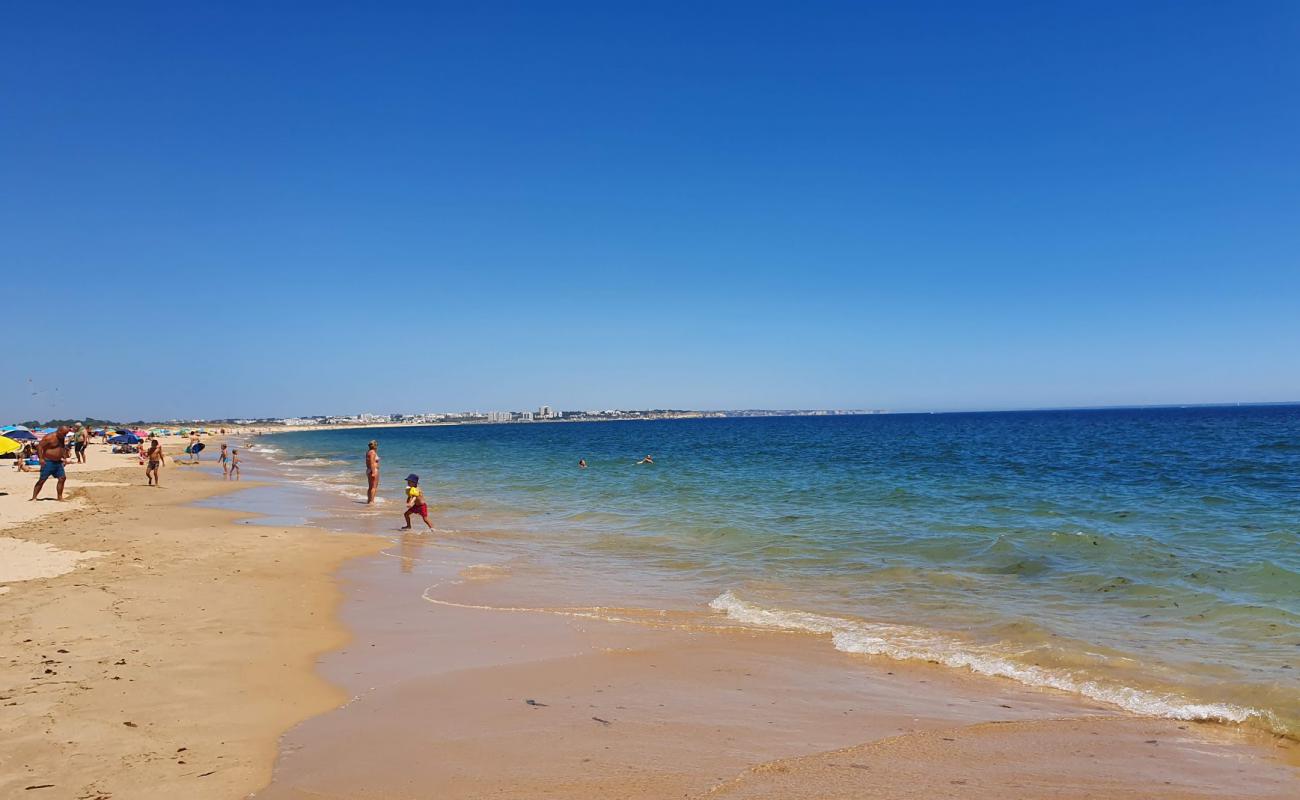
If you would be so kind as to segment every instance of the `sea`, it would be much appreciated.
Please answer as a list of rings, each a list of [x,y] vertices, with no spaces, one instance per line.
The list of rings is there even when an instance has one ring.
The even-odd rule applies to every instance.
[[[1217,407],[457,425],[290,432],[259,437],[250,449],[299,490],[299,500],[267,502],[272,519],[399,536],[405,475],[416,472],[430,502],[434,539],[489,550],[521,572],[547,576],[570,601],[564,612],[641,622],[676,615],[807,635],[808,647],[831,647],[873,661],[920,662],[1073,694],[1143,715],[1240,723],[1294,738],[1300,735],[1300,406]],[[364,506],[364,453],[373,438],[382,457],[381,503]]]

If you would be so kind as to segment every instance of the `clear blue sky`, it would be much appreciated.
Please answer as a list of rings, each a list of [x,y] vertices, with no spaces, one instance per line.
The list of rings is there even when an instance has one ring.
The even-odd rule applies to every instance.
[[[76,415],[171,417],[530,407],[877,407],[903,410],[1300,399],[1300,4],[1289,2],[565,3],[7,3],[0,15],[0,256],[12,312],[24,297],[36,306],[6,316],[6,390],[0,397],[0,419]]]

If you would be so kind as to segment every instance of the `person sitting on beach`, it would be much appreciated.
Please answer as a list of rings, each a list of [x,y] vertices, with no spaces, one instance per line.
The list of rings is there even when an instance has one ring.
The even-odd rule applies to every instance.
[[[30,444],[23,445],[21,452],[16,460],[15,466],[18,471],[23,472],[29,472],[33,471],[28,462],[35,456],[35,448]]]
[[[412,529],[411,514],[419,514],[428,528],[432,531],[432,526],[428,518],[428,509],[422,491],[418,488],[419,476],[415,474],[409,474],[406,479],[407,484],[406,495],[406,509],[404,513],[406,524],[401,530],[408,530]]]
[[[165,462],[165,457],[160,442],[156,439],[149,439],[149,446],[147,452],[141,446],[141,450],[146,460],[146,477],[149,485],[160,488],[160,478],[159,469]]]
[[[231,451],[228,479],[237,481],[240,480],[240,461],[239,452],[236,448]]]
[[[643,464],[654,464],[653,458],[649,455],[646,455],[644,458],[637,462],[638,465]]]
[[[228,479],[229,477],[229,462],[230,456],[227,449],[228,445],[223,443],[220,448],[218,459],[223,471],[223,476]]]
[[[366,504],[374,504],[379,484],[379,470],[380,458],[377,452],[377,441],[371,440],[368,444],[368,449],[366,455],[366,471],[368,483]]]
[[[26,461],[28,457],[29,445],[23,445],[19,451],[15,455],[15,461],[14,468],[19,471],[29,471],[27,468]]]
[[[32,495],[31,500],[35,501],[48,478],[54,476],[57,480],[57,499],[62,502],[66,477],[64,464],[67,451],[65,438],[71,429],[66,425],[62,425],[55,432],[48,434],[39,440],[36,446],[36,452],[40,465],[40,474]]]

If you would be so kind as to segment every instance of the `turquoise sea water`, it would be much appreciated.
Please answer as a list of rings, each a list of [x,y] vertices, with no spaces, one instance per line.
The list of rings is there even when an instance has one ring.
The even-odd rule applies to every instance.
[[[634,602],[695,611],[749,625],[808,631],[841,650],[882,658],[925,661],[1085,695],[1144,714],[1248,723],[1293,736],[1300,730],[1300,407],[1258,407],[488,425],[298,432],[262,437],[254,450],[279,462],[287,475],[324,491],[336,520],[377,513],[343,500],[363,497],[362,459],[368,439],[378,439],[384,474],[381,520],[400,519],[402,477],[415,470],[431,498],[434,523],[451,537],[491,532],[493,547],[593,584],[622,587]],[[635,465],[648,452],[656,464]]]

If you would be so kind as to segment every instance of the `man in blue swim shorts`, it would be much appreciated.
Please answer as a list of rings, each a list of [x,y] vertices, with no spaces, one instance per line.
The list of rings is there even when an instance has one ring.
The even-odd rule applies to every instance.
[[[64,464],[67,446],[65,440],[70,428],[65,425],[60,427],[54,432],[46,435],[37,443],[37,456],[40,462],[40,477],[35,485],[31,501],[37,499],[46,481],[51,477],[57,478],[57,499],[62,502],[66,477]]]

